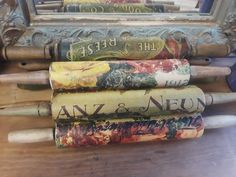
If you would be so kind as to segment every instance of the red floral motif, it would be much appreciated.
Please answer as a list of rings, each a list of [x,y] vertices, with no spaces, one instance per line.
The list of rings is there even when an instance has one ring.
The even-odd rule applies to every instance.
[[[56,138],[59,139],[59,146],[70,147],[74,147],[92,145],[104,145],[114,143],[126,143],[139,142],[145,140],[150,140],[147,138],[151,137],[157,140],[180,139],[184,139],[186,135],[186,131],[188,131],[191,129],[197,133],[191,136],[201,136],[196,134],[204,129],[202,117],[190,117],[190,122],[194,122],[197,118],[198,123],[194,123],[191,125],[185,124],[185,121],[178,120],[180,119],[175,120],[175,124],[179,124],[179,126],[170,126],[173,124],[168,124],[166,120],[164,125],[161,121],[156,120],[147,121],[149,120],[143,121],[138,121],[120,122],[112,123],[113,128],[104,128],[106,127],[104,122],[97,122],[95,127],[93,128],[84,124],[71,124],[71,127],[65,126],[60,125],[60,128],[56,127]],[[96,129],[96,127],[100,127],[98,126],[103,125],[103,129]],[[172,121],[174,119],[169,119]],[[189,138],[189,136],[185,138]]]
[[[179,40],[181,41],[177,41],[174,36],[168,36],[166,39],[165,45],[164,49],[153,58],[154,59],[162,59],[175,58],[180,59],[187,56],[187,55],[192,52],[190,51],[191,49],[188,42],[186,38],[183,37]]]
[[[186,60],[166,60],[154,61],[148,60],[150,61],[140,62],[135,62],[129,61],[127,62],[128,64],[133,66],[134,68],[133,73],[149,73],[151,74],[156,72],[159,71],[167,72],[167,73],[172,71],[176,69],[180,66],[184,65],[188,65],[188,61]]]

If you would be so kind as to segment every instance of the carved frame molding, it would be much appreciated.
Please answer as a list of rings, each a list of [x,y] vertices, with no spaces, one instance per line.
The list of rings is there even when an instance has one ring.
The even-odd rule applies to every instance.
[[[141,26],[139,27],[148,26],[160,26],[164,25],[169,26],[189,26],[190,30],[192,26],[198,27],[219,27],[226,34],[234,48],[236,48],[236,0],[216,0],[210,14],[209,15],[195,14],[167,14],[145,14],[113,15],[112,17],[108,14],[79,14],[81,15],[69,14],[64,15],[58,14],[39,15],[36,11],[32,0],[17,0],[17,3],[13,0],[0,0],[0,23],[1,23],[0,30],[0,45],[39,45],[33,43],[32,40],[36,36],[44,37],[44,42],[42,45],[54,42],[54,41],[63,38],[73,37],[74,33],[79,33],[82,29],[96,26],[97,27],[126,27]],[[59,34],[49,37],[47,36],[47,33],[57,33]],[[1,13],[1,12],[2,8],[7,12]],[[68,32],[67,27],[71,27]],[[22,38],[22,34],[24,34]]]

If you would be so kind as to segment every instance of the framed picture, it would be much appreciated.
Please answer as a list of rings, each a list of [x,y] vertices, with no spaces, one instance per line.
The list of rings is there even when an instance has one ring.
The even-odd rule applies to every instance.
[[[11,45],[20,46],[30,46],[41,47],[47,45],[54,44],[63,39],[71,39],[75,40],[83,38],[97,38],[111,36],[126,38],[127,37],[149,37],[158,36],[162,37],[170,34],[179,35],[184,35],[188,40],[192,46],[198,46],[200,52],[203,56],[209,45],[228,46],[223,49],[225,54],[234,50],[236,46],[236,0],[215,0],[206,8],[202,14],[201,5],[197,0],[188,0],[188,4],[181,0],[166,1],[148,0],[111,0],[60,0],[56,1],[48,0],[20,0],[16,1],[10,0],[2,0],[0,6],[0,38],[1,36],[0,45],[5,46]],[[222,51],[213,48],[211,52],[221,53]]]

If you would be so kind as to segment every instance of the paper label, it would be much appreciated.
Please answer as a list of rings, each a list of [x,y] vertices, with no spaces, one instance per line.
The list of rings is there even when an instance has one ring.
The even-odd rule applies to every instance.
[[[174,59],[170,60],[160,60],[138,61],[97,61],[75,62],[55,62],[51,64],[50,71],[50,80],[52,89],[57,90],[85,90],[116,89],[137,89],[144,88],[167,87],[178,87],[182,86],[187,85],[190,79],[190,68],[189,64],[187,60],[181,60]]]
[[[147,116],[166,115],[176,113],[186,113],[203,112],[205,107],[205,96],[201,89],[194,86],[186,86],[188,87],[177,88],[179,89],[172,88],[145,90],[114,91],[106,91],[79,93],[62,93],[55,95],[52,101],[52,117],[57,120],[58,119],[68,119],[73,120],[82,118],[86,117],[90,118],[95,119],[110,117],[111,115],[123,117],[124,116]]]
[[[204,131],[204,127],[203,120],[200,114],[195,114],[191,115],[174,115],[166,117],[159,117],[147,119],[117,119],[102,121],[78,122],[59,122],[56,124],[55,135],[55,139],[57,147],[75,147],[91,145],[102,145],[120,143],[128,143],[150,141],[172,140],[177,139],[175,140],[194,138],[201,137]]]

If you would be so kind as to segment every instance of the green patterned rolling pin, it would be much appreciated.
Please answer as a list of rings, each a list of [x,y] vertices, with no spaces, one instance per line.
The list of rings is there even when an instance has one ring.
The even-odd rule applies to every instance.
[[[74,62],[53,62],[48,71],[41,71],[0,75],[0,83],[36,84],[38,85],[50,83],[52,90],[93,90],[116,89],[139,89],[148,88],[171,87],[179,87],[187,85],[191,79],[200,78],[204,78],[214,76],[222,76],[229,75],[231,71],[229,67],[194,66],[190,66],[188,60],[170,59],[164,60],[153,60],[145,61],[141,60],[133,61],[96,61]]]
[[[157,0],[63,0],[63,4],[65,5],[70,4],[77,4],[75,3],[84,4],[93,4],[91,3],[97,4],[101,3],[112,4],[117,3],[115,4],[122,3],[120,4],[131,3],[156,3],[165,4],[174,5],[174,1],[165,1],[159,0],[161,1]]]
[[[88,6],[92,7],[92,4],[98,4],[94,6],[96,7],[99,4],[106,4],[112,6],[111,4],[124,4],[122,5],[129,4],[143,4],[143,8],[144,6],[144,4],[148,4],[171,5],[175,7],[171,8],[168,8],[167,5],[165,9],[163,6],[163,11],[164,9],[169,10],[175,10],[175,9],[179,10],[179,8],[178,6],[174,6],[174,2],[172,1],[157,1],[149,0],[145,1],[141,0],[81,0],[67,0],[63,2],[59,1],[51,2],[44,2],[39,4],[35,4],[35,6],[38,11],[41,10],[43,11],[41,12],[45,12],[45,10],[52,10],[61,9],[58,11],[63,11],[67,9],[70,5],[74,6],[74,4],[80,4],[84,5],[87,4],[91,4]],[[70,10],[69,11],[70,13]]]
[[[72,12],[89,13],[165,13],[176,12],[180,10],[180,6],[161,4],[143,4],[139,3],[123,4],[104,4],[98,3],[100,4],[69,4],[64,6],[57,11],[62,12],[67,12],[74,13]]]
[[[145,117],[161,115],[168,115],[178,113],[186,113],[203,112],[206,106],[216,104],[227,103],[236,101],[236,93],[205,93],[200,89],[194,86],[186,86],[178,89],[172,88],[145,90],[112,91],[106,91],[71,93],[60,93],[53,96],[51,102],[37,102],[30,104],[23,103],[16,105],[6,105],[0,107],[0,115],[9,116],[33,116],[40,117],[51,116],[55,120],[63,119],[66,120],[70,120],[89,119],[98,120],[102,118],[117,117]]]
[[[3,48],[0,54],[0,58],[7,60],[27,60],[44,59],[60,61],[93,61],[98,60],[102,61],[107,60],[145,60],[168,59],[181,59],[193,57],[221,57],[226,56],[232,51],[228,43],[216,43],[191,45],[188,39],[184,34],[174,33],[170,33],[164,36],[143,36],[137,37],[133,36],[125,37],[96,37],[80,38],[80,40],[63,40],[53,46],[37,47],[13,46],[8,46]]]
[[[88,122],[84,121],[66,122],[57,122],[55,129],[50,128],[44,129],[33,129],[10,132],[8,135],[8,141],[12,143],[32,143],[50,141],[56,140],[55,141],[57,147],[70,147],[93,146],[113,144],[120,144],[152,141],[175,140],[198,138],[202,136],[205,129],[222,128],[236,125],[236,116],[229,116],[225,115],[208,117],[202,118],[201,114],[194,114],[190,115],[173,115],[166,117],[158,117],[146,119],[115,119],[103,121],[92,121]]]

